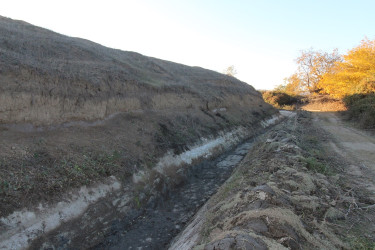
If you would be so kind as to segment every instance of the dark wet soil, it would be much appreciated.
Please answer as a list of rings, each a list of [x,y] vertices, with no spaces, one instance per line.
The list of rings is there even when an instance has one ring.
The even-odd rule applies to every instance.
[[[253,144],[253,139],[242,144],[230,152],[219,157],[215,160],[205,161],[197,165],[192,167],[189,177],[185,183],[156,204],[150,204],[142,209],[135,209],[129,212],[127,216],[112,223],[111,230],[106,236],[104,241],[91,249],[166,249],[172,240],[184,227],[190,220],[200,207],[212,196],[231,174],[236,165],[241,161]]]

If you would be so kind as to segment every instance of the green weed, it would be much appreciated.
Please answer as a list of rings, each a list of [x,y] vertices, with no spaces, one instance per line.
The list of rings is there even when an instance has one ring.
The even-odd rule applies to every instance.
[[[137,195],[135,198],[134,196],[134,201],[137,208],[139,209],[141,207],[141,203],[139,198]]]
[[[302,158],[303,162],[304,161],[306,168],[312,171],[326,175],[330,175],[331,173],[330,169],[327,165],[320,162],[315,158],[313,157],[310,157],[306,158]]]

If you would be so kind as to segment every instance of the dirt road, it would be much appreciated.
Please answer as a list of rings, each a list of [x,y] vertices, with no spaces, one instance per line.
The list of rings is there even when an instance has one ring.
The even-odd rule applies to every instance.
[[[333,136],[333,140],[329,140],[328,142],[333,149],[351,163],[350,168],[346,170],[348,174],[361,178],[362,182],[362,186],[375,194],[375,136],[366,131],[362,131],[351,126],[343,121],[333,112],[314,112],[314,122],[316,123]]]

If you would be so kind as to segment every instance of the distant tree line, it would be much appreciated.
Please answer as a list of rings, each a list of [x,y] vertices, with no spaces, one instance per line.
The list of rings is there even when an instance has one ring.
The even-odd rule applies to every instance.
[[[278,90],[293,94],[299,94],[303,93],[310,94],[312,93],[327,94],[337,98],[341,98],[348,95],[375,93],[375,40],[363,39],[359,46],[349,50],[347,54],[339,55],[337,49],[330,53],[326,52],[318,51],[312,49],[301,51],[300,55],[296,60],[298,67],[295,73],[285,79],[284,84],[277,87]]]
[[[345,55],[339,55],[337,49],[333,50],[331,53],[319,51],[311,49],[302,51],[296,60],[298,66],[296,72],[284,80],[284,84],[278,86],[275,90],[268,93],[264,91],[263,96],[265,100],[276,107],[283,108],[282,104],[287,100],[294,100],[290,96],[294,97],[317,95],[321,94],[328,95],[333,98],[342,99],[347,109],[346,116],[365,128],[375,128],[375,40],[370,40],[366,38],[357,46],[350,50]]]

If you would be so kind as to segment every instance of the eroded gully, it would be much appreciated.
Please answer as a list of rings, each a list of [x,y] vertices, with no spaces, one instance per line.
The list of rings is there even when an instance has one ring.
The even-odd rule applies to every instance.
[[[261,134],[240,144],[232,150],[221,155],[214,159],[206,160],[190,168],[189,175],[183,185],[170,192],[168,196],[141,209],[134,209],[128,212],[127,216],[112,223],[110,231],[102,242],[90,249],[166,249],[177,234],[182,231],[202,205],[207,201],[230,176],[234,168],[238,165],[261,135]],[[284,111],[280,114],[286,118],[293,117],[294,112]]]
[[[103,241],[91,249],[166,249],[172,240],[184,227],[198,210],[217,190],[231,174],[233,170],[239,163],[247,153],[254,143],[254,138],[246,142],[239,145],[235,149],[220,156],[213,160],[206,160],[192,167],[189,176],[183,185],[170,192],[168,196],[156,204],[151,204],[142,209],[134,209],[129,212],[126,217],[113,222],[111,226],[111,230],[105,237]]]

